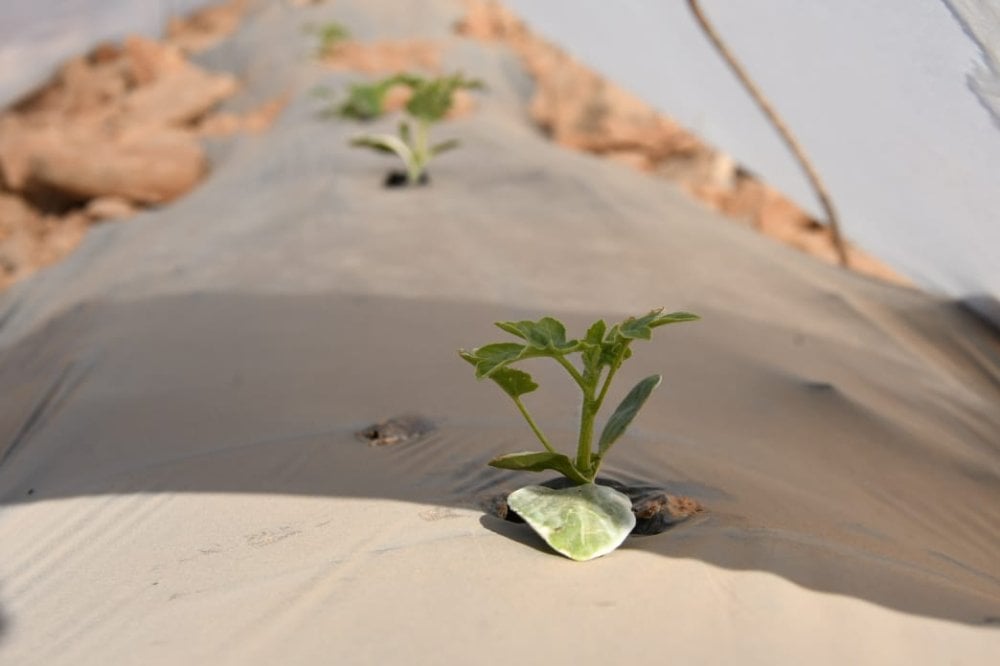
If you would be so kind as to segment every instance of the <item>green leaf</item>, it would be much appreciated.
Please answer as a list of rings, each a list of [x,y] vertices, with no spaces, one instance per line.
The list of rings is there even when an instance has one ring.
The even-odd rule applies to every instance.
[[[351,145],[357,147],[368,147],[380,152],[393,153],[399,156],[408,165],[412,162],[413,154],[409,147],[397,137],[392,135],[381,135],[366,135],[357,137],[351,140]]]
[[[320,44],[319,50],[321,55],[325,54],[335,47],[339,43],[350,38],[350,31],[344,26],[335,22],[330,22],[322,25],[308,24],[304,27],[306,31],[314,33],[318,36]]]
[[[430,150],[432,155],[437,155],[456,148],[460,146],[460,140],[456,139],[451,139],[434,145]]]
[[[529,486],[513,492],[507,498],[508,506],[524,519],[554,550],[576,561],[586,561],[612,552],[625,540],[635,526],[636,520],[630,499],[622,493],[609,487],[589,483],[557,490],[541,486]]]
[[[620,333],[622,337],[633,339],[642,339],[647,340],[651,339],[652,329],[664,325],[698,320],[699,316],[686,312],[677,312],[662,314],[662,308],[658,308],[641,317],[630,317],[620,324]]]
[[[574,340],[567,341],[565,327],[560,321],[550,317],[544,317],[536,322],[526,320],[515,322],[496,322],[496,326],[507,332],[525,340],[529,346],[537,350],[561,353],[567,353],[580,347],[578,341]]]
[[[503,391],[513,398],[536,390],[538,386],[529,374],[523,371],[507,367],[501,367],[492,372],[488,377],[500,386]]]
[[[373,82],[351,84],[348,89],[348,98],[337,109],[337,113],[341,116],[358,120],[370,120],[382,116],[385,112],[385,99],[388,92],[394,85],[404,85],[414,89],[425,80],[420,77],[408,74],[402,73]],[[408,130],[401,130],[400,135],[404,142],[409,142]]]
[[[380,86],[374,85],[355,84],[350,86],[348,92],[348,97],[337,109],[337,113],[343,117],[359,120],[370,120],[380,116],[384,113],[383,105],[385,92]]]
[[[490,375],[493,371],[521,358],[526,346],[516,343],[492,343],[476,349],[467,353],[475,359],[476,373],[477,378],[482,378]]]
[[[532,323],[530,322],[515,322],[507,321],[505,322],[494,322],[495,325],[502,330],[523,339],[527,339],[520,325],[523,323]]]
[[[622,322],[619,330],[622,337],[630,339],[643,339],[647,340],[651,339],[651,325],[662,310],[654,310],[639,318],[631,317]]]
[[[660,375],[656,374],[641,380],[626,396],[609,419],[602,432],[599,442],[599,455],[603,456],[616,440],[622,436],[652,392],[660,383],[662,379]]]
[[[584,338],[586,342],[599,345],[603,341],[607,326],[603,320],[599,320],[590,326]]]
[[[604,347],[603,340],[606,330],[606,323],[602,320],[597,320],[588,330],[581,344],[584,367],[584,377],[587,382],[596,381],[603,367],[601,361]]]
[[[674,323],[680,323],[701,320],[698,315],[692,313],[681,311],[664,314],[660,314],[649,324],[653,328]]]
[[[620,354],[623,361],[631,356],[631,351],[629,347],[631,339],[623,337],[620,332],[620,325],[616,324],[609,329],[601,346],[600,367],[611,366],[616,362]]]
[[[513,470],[539,472],[549,469],[557,471],[569,478],[580,483],[588,482],[586,478],[576,469],[569,457],[563,454],[549,452],[522,452],[503,455],[493,459],[487,464],[497,468]]]
[[[431,122],[439,121],[451,108],[454,92],[459,89],[474,89],[483,87],[480,81],[465,79],[461,73],[450,76],[429,80],[423,80],[413,86],[413,93],[406,106],[407,111],[415,117]]]

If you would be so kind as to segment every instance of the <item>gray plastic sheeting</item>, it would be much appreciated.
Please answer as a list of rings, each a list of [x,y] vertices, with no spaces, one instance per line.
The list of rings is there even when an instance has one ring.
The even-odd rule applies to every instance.
[[[1000,198],[995,176],[1000,169],[1000,129],[986,102],[994,76],[995,33],[983,28],[983,17],[998,10],[996,1],[962,0],[952,6],[930,0],[869,3],[854,0],[837,6],[776,0],[764,4],[708,2],[704,8],[787,119],[828,182],[849,237],[925,287],[969,303],[1000,324],[1000,225],[995,224]],[[684,3],[635,0],[618,3],[581,0],[567,13],[563,2],[511,0],[510,4],[544,34],[728,152],[818,215],[814,196],[786,149],[695,26]],[[206,0],[42,0],[35,2],[5,2],[0,10],[0,105],[15,100],[43,80],[59,62],[106,39],[116,39],[130,33],[159,34],[168,18],[210,3]]]

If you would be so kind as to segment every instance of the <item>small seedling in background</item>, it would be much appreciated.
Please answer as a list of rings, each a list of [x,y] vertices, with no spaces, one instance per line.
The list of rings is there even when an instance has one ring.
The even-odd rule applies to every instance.
[[[611,552],[620,544],[635,525],[635,519],[630,510],[631,503],[625,495],[608,487],[594,485],[598,471],[606,455],[622,435],[661,380],[658,374],[650,375],[636,384],[607,420],[595,447],[594,430],[597,415],[606,399],[611,383],[623,362],[630,358],[632,341],[651,339],[653,329],[669,324],[694,321],[699,317],[687,312],[664,313],[658,308],[639,318],[631,317],[610,327],[602,319],[595,322],[581,339],[566,339],[565,325],[553,318],[545,317],[537,321],[497,322],[499,328],[519,338],[522,342],[498,342],[460,353],[461,357],[474,366],[476,377],[492,379],[512,400],[545,450],[502,455],[488,462],[493,467],[526,471],[555,470],[577,485],[560,491],[532,485],[510,494],[508,504],[557,551],[573,559],[586,560]],[[520,398],[539,387],[529,374],[510,366],[523,360],[542,357],[553,359],[565,369],[582,393],[581,419],[575,458],[560,453],[538,426]],[[568,357],[580,354],[580,366],[575,365]]]
[[[395,76],[392,85],[403,84],[411,89],[411,95],[405,106],[405,111],[412,119],[400,122],[398,135],[384,134],[363,135],[352,140],[350,145],[396,154],[405,165],[405,183],[411,185],[426,182],[427,167],[433,157],[458,146],[459,142],[454,139],[432,144],[429,137],[431,125],[443,119],[452,106],[455,92],[462,89],[482,89],[482,83],[477,80],[466,79],[460,73],[451,76],[431,79],[408,75]]]
[[[331,54],[336,48],[340,44],[350,39],[351,35],[348,29],[340,23],[331,21],[320,25],[306,25],[307,32],[317,35],[319,43],[316,53],[320,58]]]
[[[341,117],[364,121],[372,120],[381,116],[386,112],[385,104],[387,95],[392,88],[399,85],[404,85],[412,88],[420,83],[420,78],[409,74],[399,74],[376,82],[351,84],[348,89],[348,98],[334,108],[332,112]]]

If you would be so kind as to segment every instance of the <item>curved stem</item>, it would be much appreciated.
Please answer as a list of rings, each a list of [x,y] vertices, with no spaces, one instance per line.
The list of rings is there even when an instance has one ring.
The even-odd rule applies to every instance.
[[[624,355],[627,350],[627,347],[623,347],[622,351],[616,358],[614,362],[611,366],[596,401],[596,409],[599,410],[602,405],[613,379],[616,373],[622,364]]]
[[[536,436],[545,448],[545,449],[551,453],[558,453],[545,436],[535,422],[521,400],[517,397],[513,397],[514,402]]]
[[[848,267],[849,261],[844,241],[840,229],[839,220],[832,203],[830,196],[817,171],[790,130],[771,105],[715,29],[703,12],[697,0],[688,0],[691,11],[703,31],[730,68],[775,128],[803,170],[823,208],[831,231],[834,248],[841,266]]]
[[[579,371],[562,355],[556,355],[552,357],[563,366],[582,390],[585,392],[587,391],[587,385]]]

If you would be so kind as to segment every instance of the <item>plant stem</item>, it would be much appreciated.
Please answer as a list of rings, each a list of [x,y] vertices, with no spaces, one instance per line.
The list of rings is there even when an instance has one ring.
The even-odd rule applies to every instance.
[[[580,372],[562,355],[557,355],[553,357],[564,367],[581,389],[586,393],[588,389],[588,386]]]
[[[414,156],[414,168],[409,175],[411,184],[417,184],[424,171],[429,160],[428,145],[429,123],[426,119],[418,118],[416,123],[413,150]]]
[[[596,413],[596,406],[593,397],[593,386],[589,390],[585,389],[581,412],[580,432],[578,445],[576,467],[581,473],[592,480],[593,474],[591,470],[591,447],[593,436],[593,430]]]
[[[592,481],[592,475],[590,469],[590,453],[596,409],[594,398],[594,391],[596,387],[596,377],[588,382],[575,367],[562,355],[553,356],[568,372],[580,388],[583,394],[583,403],[581,413],[580,431],[577,452],[576,469],[584,476]]]
[[[609,370],[597,399],[596,404],[595,412],[600,409],[613,379],[617,371],[621,366],[623,362],[625,354],[627,350],[627,346],[624,346],[620,354],[615,359]]]
[[[541,431],[522,402],[519,397],[513,397],[514,402],[536,436],[549,453],[558,453]]]
[[[622,365],[628,347],[626,344],[613,361],[605,378],[601,389],[596,399],[592,396],[600,377],[600,372],[592,378],[593,384],[588,391],[584,389],[584,400],[582,408],[580,440],[578,446],[577,467],[591,477],[595,477],[601,463],[600,456],[594,465],[591,459],[591,453],[595,418],[603,403],[616,372]]]

